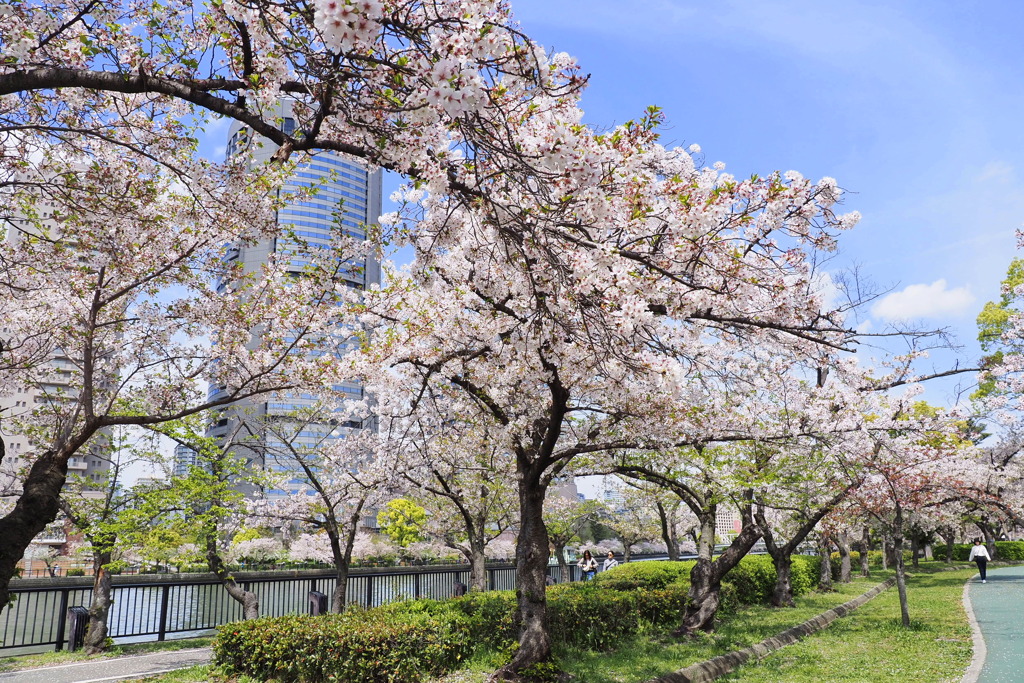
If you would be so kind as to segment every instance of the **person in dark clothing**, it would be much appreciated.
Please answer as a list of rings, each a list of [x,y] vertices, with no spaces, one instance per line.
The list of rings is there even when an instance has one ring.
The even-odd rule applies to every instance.
[[[986,548],[983,544],[981,539],[976,539],[975,544],[972,548],[969,555],[968,560],[973,561],[977,564],[982,584],[986,582],[986,573],[987,563],[991,558]]]

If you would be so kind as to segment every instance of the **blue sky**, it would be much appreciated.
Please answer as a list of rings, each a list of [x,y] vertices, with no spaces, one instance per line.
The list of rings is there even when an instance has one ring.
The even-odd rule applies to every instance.
[[[834,268],[859,266],[862,276],[892,294],[868,309],[870,329],[879,330],[892,318],[910,318],[924,327],[950,327],[964,347],[964,360],[977,358],[974,319],[984,302],[997,297],[999,283],[1016,251],[1015,231],[1024,223],[1024,76],[1020,32],[1024,24],[1024,2],[858,2],[641,0],[633,3],[605,0],[511,0],[513,11],[527,33],[547,47],[574,55],[591,78],[582,102],[589,124],[603,128],[638,116],[650,103],[663,108],[669,120],[665,143],[701,145],[707,163],[722,161],[737,175],[794,169],[813,179],[833,175],[848,192],[844,208],[862,212],[862,223],[842,237]],[[928,389],[928,399],[947,404],[955,395],[950,382]],[[920,369],[945,366],[955,359],[944,353]]]

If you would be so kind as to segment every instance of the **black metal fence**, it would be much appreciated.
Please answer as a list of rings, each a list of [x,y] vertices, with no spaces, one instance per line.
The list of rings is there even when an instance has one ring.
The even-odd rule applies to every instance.
[[[242,619],[241,606],[230,598],[220,584],[210,576],[192,575],[191,579],[172,575],[116,578],[108,620],[109,637],[121,642],[137,642],[204,635],[219,625]],[[71,606],[89,606],[92,596],[91,579],[55,579],[60,585],[43,585],[50,581],[16,581],[10,584],[14,602],[0,614],[0,650],[8,654],[21,654],[49,649],[61,650],[67,639],[67,612]],[[455,595],[456,583],[469,584],[469,567],[462,565],[458,567],[427,567],[372,571],[356,570],[350,575],[346,592],[349,604],[374,607],[399,600],[418,598],[446,599]],[[261,615],[268,616],[305,613],[309,610],[309,591],[317,591],[331,596],[336,585],[336,577],[330,571],[304,571],[284,576],[280,574],[240,575],[236,577],[242,587],[258,595]],[[510,565],[487,567],[487,581],[489,590],[514,590],[516,586],[515,566]],[[553,583],[560,580],[559,567],[551,566],[548,573]],[[579,568],[570,564],[570,580],[579,580]]]

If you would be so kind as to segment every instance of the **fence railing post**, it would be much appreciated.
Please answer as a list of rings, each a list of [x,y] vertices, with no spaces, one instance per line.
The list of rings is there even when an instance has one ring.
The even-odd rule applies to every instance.
[[[159,624],[158,631],[158,641],[165,641],[167,630],[167,620],[169,604],[169,594],[171,586],[168,584],[162,586]]]
[[[367,579],[366,594],[366,598],[365,607],[368,608],[372,607],[373,585],[374,576],[375,575],[371,574],[366,575]]]
[[[57,638],[56,637],[55,651],[60,651],[64,648],[65,633],[66,635],[67,612],[69,605],[69,588],[62,588],[61,592],[58,623]]]

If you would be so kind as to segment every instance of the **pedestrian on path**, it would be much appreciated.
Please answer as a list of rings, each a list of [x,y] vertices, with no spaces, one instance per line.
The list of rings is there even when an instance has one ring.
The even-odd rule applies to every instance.
[[[987,563],[991,558],[986,548],[982,543],[982,539],[975,539],[975,544],[972,548],[967,561],[973,561],[977,564],[982,584],[986,582],[986,569]]]
[[[589,550],[585,550],[578,563],[582,576],[581,578],[588,581],[594,579],[598,566],[596,561]]]
[[[618,562],[615,558],[613,551],[609,551],[606,558],[603,563],[603,571],[606,571],[616,566],[618,566]]]

